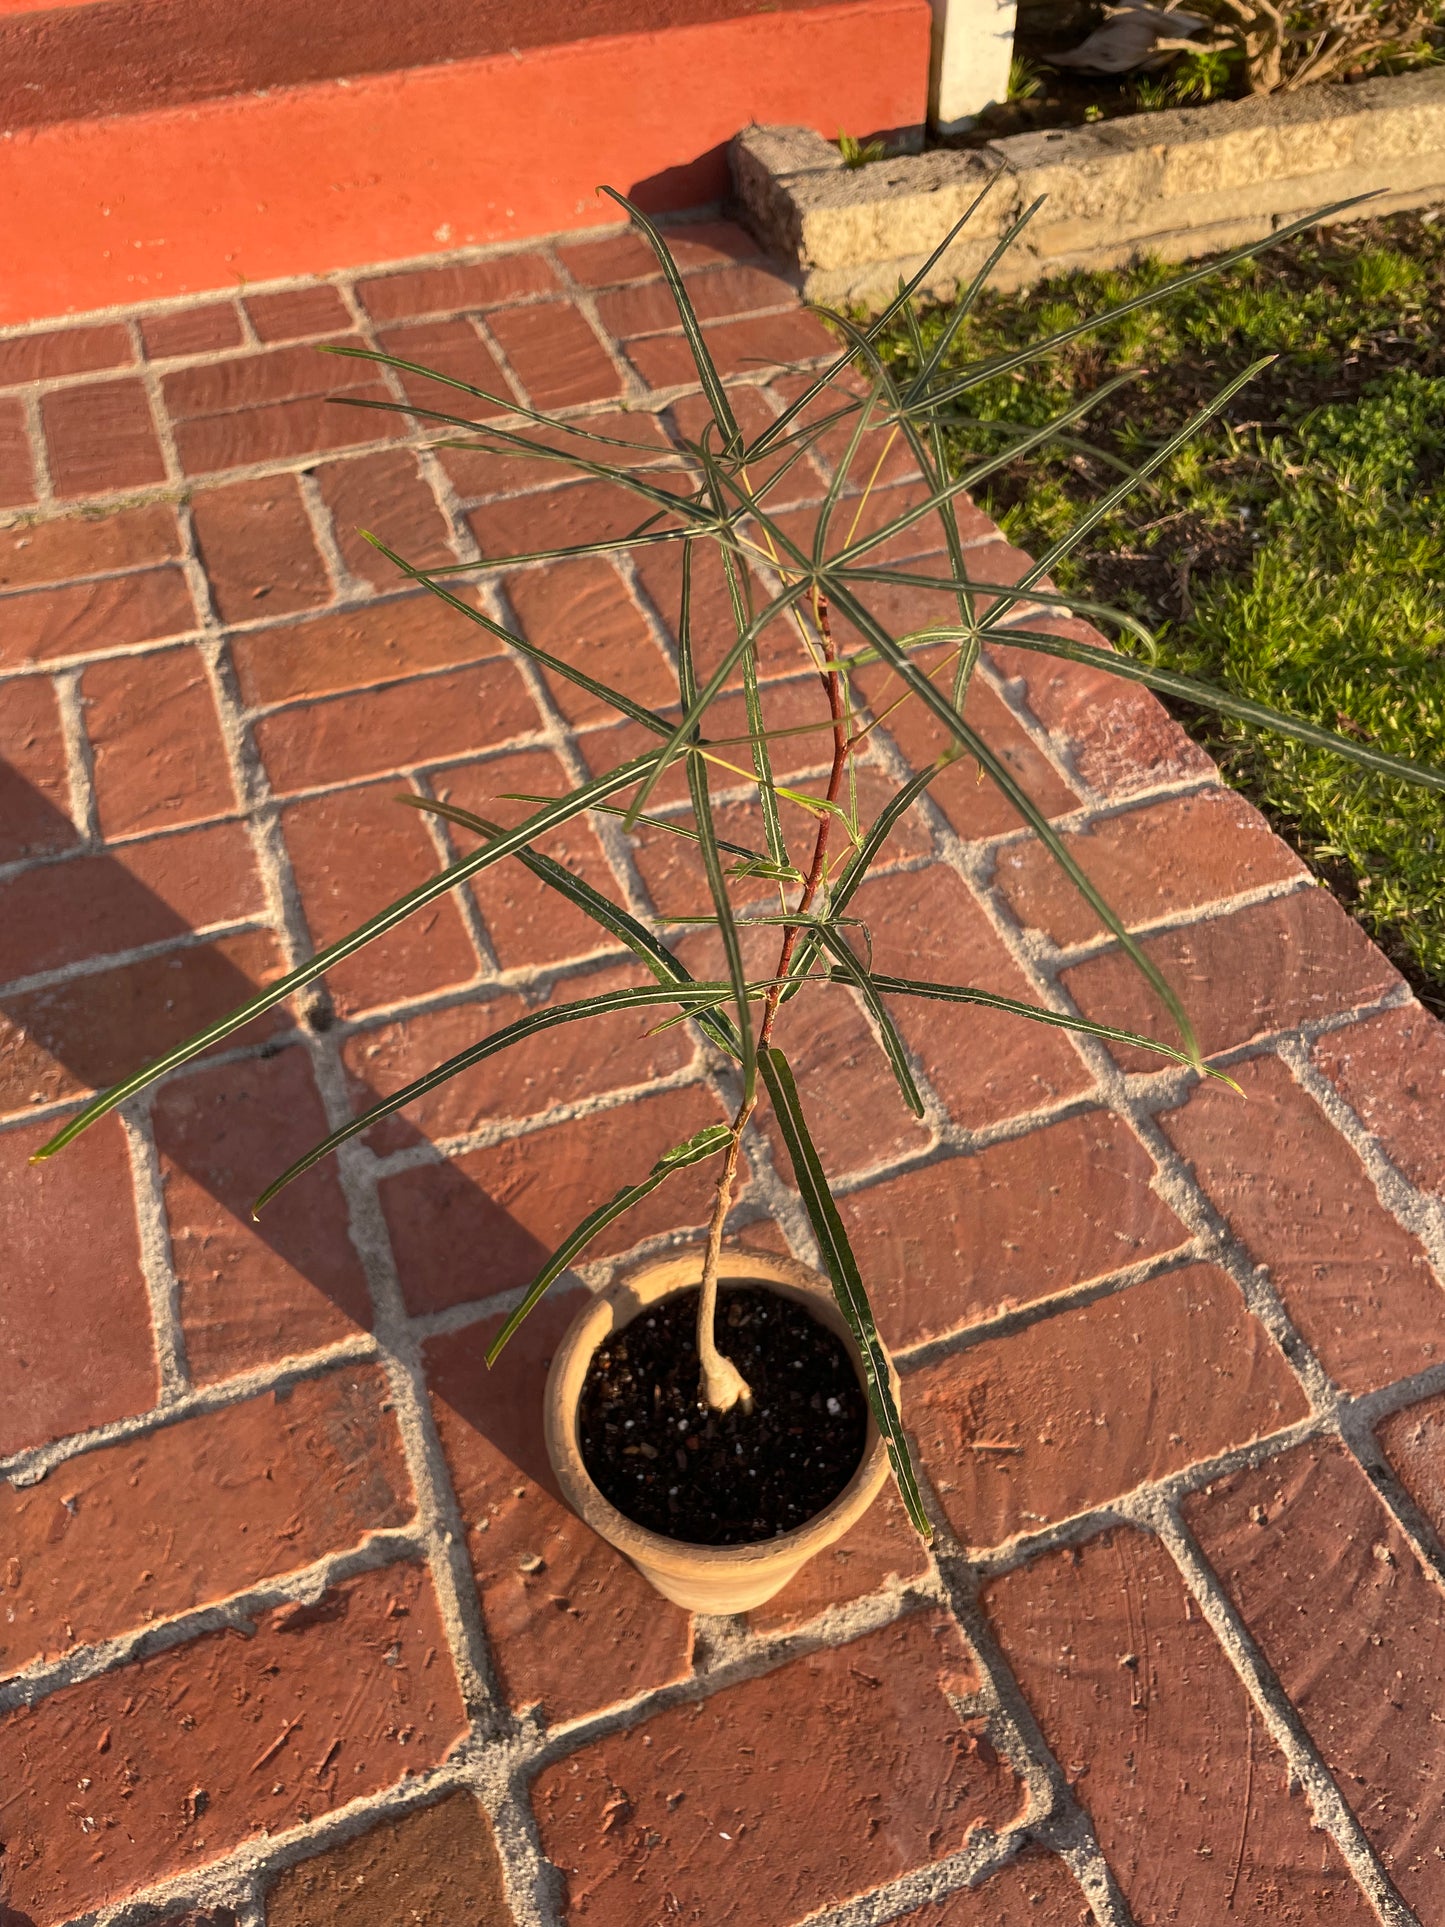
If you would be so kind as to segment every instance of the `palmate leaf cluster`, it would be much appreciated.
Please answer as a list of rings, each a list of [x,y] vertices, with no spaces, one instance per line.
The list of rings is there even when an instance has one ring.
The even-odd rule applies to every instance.
[[[473,849],[232,1012],[84,1107],[37,1155],[51,1156],[101,1116],[284,999],[464,880],[505,862],[519,862],[637,957],[654,981],[539,1010],[487,1036],[338,1129],[269,1185],[257,1208],[342,1143],[470,1066],[555,1026],[621,1010],[695,1024],[735,1068],[741,1099],[737,1121],[701,1131],[588,1215],[544,1265],[492,1346],[493,1358],[539,1298],[604,1227],[680,1170],[724,1154],[760,1094],[772,1105],[830,1280],[861,1351],[869,1400],[912,1520],[929,1530],[868,1296],[787,1058],[770,1039],[777,1008],[798,994],[860,996],[908,1107],[924,1108],[889,1008],[894,999],[921,998],[1007,1011],[1022,1019],[1133,1043],[1203,1070],[1191,1025],[1174,992],[964,710],[971,675],[989,639],[1091,665],[1390,774],[1445,790],[1445,776],[1398,762],[1362,744],[1155,666],[1149,632],[1132,616],[1068,598],[1068,606],[1114,629],[1121,646],[1102,649],[1030,624],[1030,613],[1066,604],[1049,586],[1050,572],[1249,378],[1250,369],[1121,479],[1012,584],[971,577],[955,511],[969,490],[1031,450],[1069,444],[1089,408],[1130,375],[1075,400],[1047,424],[974,423],[984,447],[953,475],[944,448],[969,421],[969,391],[1215,270],[1203,267],[1033,343],[960,368],[949,359],[960,327],[993,267],[1037,209],[1017,221],[954,308],[949,324],[925,352],[913,305],[936,256],[870,326],[834,314],[839,352],[760,435],[745,437],[663,236],[628,208],[659,257],[710,413],[704,430],[673,457],[674,474],[629,463],[643,445],[545,415],[438,374],[460,396],[457,412],[407,408],[463,446],[528,458],[604,482],[636,498],[638,526],[623,537],[426,571],[385,549],[399,571],[532,662],[579,687],[651,735],[650,747],[561,796],[525,799],[530,813],[513,828],[413,794],[400,800],[444,816],[482,839]],[[1173,1015],[1178,1048],[972,987],[874,973],[868,940],[848,908],[897,824],[960,755],[1006,795]],[[670,717],[542,648],[460,595],[454,579],[517,566],[666,544],[681,553],[677,712]],[[689,842],[707,882],[725,970],[696,981],[654,928],[536,847],[554,829],[591,811],[671,829]],[[796,626],[799,651],[829,690],[833,768],[828,796],[802,795],[776,781],[759,641],[782,618]],[[850,760],[868,730],[855,719],[850,679],[880,662],[895,672],[904,700],[921,702],[945,729],[950,747],[901,785],[870,824],[860,821]],[[719,556],[732,614],[732,642],[704,675],[693,649],[694,559],[705,543]],[[809,542],[772,509],[790,473],[825,436],[842,445]],[[858,530],[880,462],[878,445],[905,447],[925,483],[902,514]],[[765,847],[752,850],[719,837],[713,796],[720,776],[729,792],[749,780]],[[886,546],[921,523],[941,530],[948,565],[942,576],[887,563]],[[931,596],[938,615],[924,630],[896,636],[877,612],[880,589]],[[818,827],[813,866],[806,876],[787,851],[779,802],[807,807]],[[648,814],[649,798],[676,764],[687,777],[690,818],[665,822]],[[781,941],[775,974],[753,978],[744,965],[745,930],[768,923]],[[715,704],[741,687],[749,726],[742,745],[710,728]],[[739,878],[776,885],[777,910],[741,916],[728,886]],[[886,329],[909,327],[919,351],[901,376],[878,352]],[[503,408],[514,426],[470,421],[468,400]],[[341,349],[408,371],[413,365],[360,349]],[[846,625],[848,650],[834,641],[833,624]]]

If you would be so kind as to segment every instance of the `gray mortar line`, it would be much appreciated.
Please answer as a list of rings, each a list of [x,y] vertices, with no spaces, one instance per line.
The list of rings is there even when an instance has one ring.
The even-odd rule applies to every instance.
[[[296,473],[321,458],[331,462],[355,460],[414,444],[405,437],[392,434],[334,450],[264,458],[203,471],[151,487],[101,490],[83,496],[67,497],[63,503],[41,502],[0,521],[0,527],[21,527],[103,511],[114,511],[155,501],[187,500],[196,490]],[[604,400],[559,406],[550,415],[561,421],[583,421],[610,413],[630,411],[628,397],[612,397]],[[653,413],[696,390],[695,382],[647,392],[647,413]],[[50,387],[68,388],[90,380],[111,380],[117,371],[101,371],[93,377],[60,378],[28,385],[37,392]],[[218,365],[247,356],[235,353],[210,351],[195,358],[196,365]],[[159,382],[153,363],[119,371],[127,377]],[[455,316],[475,324],[490,349],[494,341],[476,313],[463,310]],[[497,425],[520,430],[530,425],[521,415],[499,415]],[[763,386],[770,376],[736,378],[733,386]],[[503,368],[511,368],[498,344],[494,350]],[[39,512],[59,507],[58,517]],[[305,341],[274,346],[305,346]]]
[[[814,1910],[799,1918],[799,1927],[876,1927],[920,1910],[931,1902],[944,1899],[960,1889],[980,1884],[1015,1857],[1026,1836],[1024,1828],[1006,1829],[1000,1836],[985,1823],[978,1823],[963,1848],[844,1903]]]
[[[332,1029],[342,1041],[360,1040],[405,1021],[463,1007],[483,1009],[509,1001],[519,1001],[529,1009],[546,1004],[559,989],[585,992],[591,980],[627,960],[631,953],[620,947],[615,950],[529,969],[498,972],[495,978],[482,977],[405,997],[394,1003],[369,1005],[355,1016],[337,1016]]]
[[[351,1241],[362,1263],[374,1309],[376,1346],[391,1385],[397,1421],[424,1528],[428,1563],[462,1696],[472,1720],[496,1705],[474,1602],[469,1615],[460,1567],[466,1556],[453,1524],[455,1509],[415,1358],[398,1349],[397,1340],[410,1352],[387,1235],[373,1186],[368,1184],[359,1158],[338,1157],[340,1183],[347,1203]],[[272,900],[276,926],[293,964],[311,953],[311,942],[265,769],[244,724],[223,640],[214,642],[214,689],[237,791],[253,807],[257,862]],[[330,1126],[335,1127],[350,1115],[346,1078],[337,1043],[308,1029],[303,1035]],[[202,579],[196,606],[209,607]],[[192,542],[189,560],[200,574]]]
[[[391,688],[421,686],[455,675],[459,669],[487,666],[499,662],[497,657],[482,657],[471,662],[430,666],[356,687],[295,696],[244,711],[247,723],[322,708],[353,696],[377,694]],[[289,803],[297,799],[343,793],[398,775],[445,768],[449,758],[433,755],[402,764],[384,763],[372,770],[330,780],[322,779],[277,792]],[[467,750],[450,757],[452,763],[494,760],[522,748],[533,747],[542,739],[539,731],[523,728],[514,735],[489,742],[485,751]],[[317,613],[352,613],[335,607]]]
[[[1183,933],[1210,923],[1223,921],[1252,908],[1325,889],[1313,876],[1307,873],[1245,888],[1236,895],[1211,899],[1204,903],[1161,913],[1157,918],[1125,919],[1130,934],[1140,940]],[[1104,930],[1099,936],[1068,945],[1057,945],[1046,933],[1026,924],[999,885],[993,884],[1023,932],[1034,941],[1043,965],[1060,973],[1082,967],[1102,956],[1119,954],[1118,939]]]
[[[90,847],[76,847],[44,854],[0,867],[0,882],[28,871],[77,861],[102,851],[124,851],[167,835],[177,835],[243,821],[243,813],[234,806],[190,817],[183,822],[158,830],[148,827],[114,832],[108,836],[98,835],[97,845]],[[197,637],[188,640],[182,647],[194,648],[204,639]],[[171,645],[167,645],[165,653],[171,653]]]
[[[1293,1370],[1313,1413],[1331,1410],[1335,1396],[1333,1382],[1314,1350],[1297,1327],[1267,1269],[1255,1262],[1246,1244],[1231,1229],[1226,1215],[1210,1200],[1196,1178],[1191,1162],[1173,1146],[1147,1107],[1135,1101],[1129,1121],[1158,1170],[1155,1190],[1202,1240],[1208,1261],[1231,1276],[1250,1312],[1261,1322]]]
[[[603,349],[622,384],[622,398],[638,402],[648,394],[647,386],[628,360],[620,339],[613,336],[601,320],[597,305],[597,291],[578,282],[554,248],[550,246],[546,250],[547,256],[558,276],[566,296],[583,315]]]
[[[278,345],[290,345],[263,342],[250,315],[246,297],[256,290],[242,280],[225,294],[237,316],[241,335],[241,347],[256,350]],[[309,337],[302,336],[295,339],[303,341]],[[211,353],[222,353],[227,351],[219,350]]]
[[[1056,1839],[1072,1851],[1071,1863],[1088,1882],[1088,1896],[1102,1927],[1133,1927],[1100,1852],[1090,1820],[1076,1799],[1002,1653],[980,1601],[981,1576],[957,1538],[931,1479],[925,1471],[919,1480],[934,1533],[932,1557],[943,1599],[978,1667],[990,1708],[990,1735],[1027,1790],[1030,1810],[1022,1826],[1022,1834]]]
[[[1189,1236],[1186,1227],[1177,1245],[1117,1269],[1079,1280],[1026,1303],[1010,1303],[962,1325],[889,1350],[906,1379],[944,1360],[959,1356],[978,1347],[1019,1333],[1071,1311],[1079,1310],[1148,1282],[1212,1261],[1209,1248],[1203,1240]]]
[[[959,1566],[965,1585],[976,1589],[981,1582],[1070,1544],[1080,1544],[1114,1525],[1132,1526],[1161,1539],[1173,1557],[1229,1661],[1259,1709],[1295,1780],[1308,1791],[1318,1824],[1332,1837],[1348,1868],[1389,1927],[1419,1927],[1399,1899],[1304,1729],[1298,1715],[1263,1662],[1227,1596],[1178,1516],[1181,1492],[1158,1480],[1118,1499],[1089,1518],[1072,1521],[1073,1530],[1040,1535],[1011,1561],[986,1567],[977,1560]],[[1031,1710],[1018,1695],[1038,1745],[1045,1745]],[[976,1607],[977,1591],[970,1591],[960,1610]],[[976,1635],[980,1641],[993,1638],[985,1622]],[[1199,1468],[1189,1468],[1191,1480]]]
[[[1228,785],[1216,774],[1198,773],[1164,780],[1152,790],[1093,796],[1084,791],[1077,809],[1049,819],[1057,829],[1085,831],[1143,811],[1153,811],[1165,802],[1222,797],[1246,801]],[[989,844],[1000,854],[1010,846],[1029,847],[1035,833],[1022,821],[1014,828],[977,840]],[[1015,720],[1029,733],[1046,731],[1030,710],[1024,707],[1013,711]]]
[[[1287,1038],[1276,1051],[1301,1089],[1309,1096],[1358,1156],[1382,1205],[1423,1244],[1438,1277],[1445,1281],[1445,1202],[1413,1183],[1398,1165],[1389,1159],[1378,1137],[1370,1131],[1315,1062],[1308,1046]]]
[[[1030,706],[1028,682],[1023,672],[1005,673],[987,654],[990,640],[1009,647],[1008,627],[1030,621],[1036,616],[1071,619],[1070,610],[1036,605],[1033,610],[1016,611],[980,637],[983,652],[977,671],[1037,747],[1044,750],[1053,766],[1085,802],[1101,810],[1112,803],[1133,804],[1154,800],[1158,794],[1189,785],[1226,787],[1220,774],[1165,778],[1156,786],[1146,778],[1144,786],[1121,795],[1117,790],[1106,791],[1091,783],[1081,770],[1074,741],[1061,732],[1051,732]],[[1039,667],[1048,662],[1068,664],[1069,658],[1040,655]]]
[[[331,513],[325,502],[315,473],[313,465],[296,470],[295,477],[314,544],[326,570],[333,598],[324,611],[310,611],[306,613],[331,613],[342,607],[359,605],[366,599],[366,586],[351,573],[340,550]]]
[[[1398,1526],[1426,1575],[1440,1588],[1445,1587],[1445,1542],[1434,1522],[1409,1492],[1381,1445],[1366,1415],[1345,1404],[1337,1415],[1338,1436],[1346,1452],[1355,1459],[1393,1522]]]
[[[374,1362],[378,1352],[371,1334],[362,1334],[312,1352],[297,1354],[188,1390],[166,1405],[82,1431],[44,1445],[25,1448],[0,1462],[0,1479],[22,1489],[35,1484],[62,1466],[95,1451],[138,1441],[186,1419],[208,1415],[254,1397],[284,1389],[305,1378],[316,1377],[348,1364]]]
[[[178,825],[121,834],[104,840],[105,848],[129,848],[182,836],[194,828],[213,827],[217,824],[240,820],[245,812],[234,806],[230,811]],[[78,862],[96,853],[97,845],[44,852],[34,857],[3,866],[3,876],[9,877],[25,872],[61,867]],[[187,641],[185,647],[195,648],[205,638],[199,637]],[[243,918],[229,921],[245,922]]]
[[[1060,732],[1050,732],[1027,704],[1025,688],[1017,687],[1018,679],[1001,676],[986,653],[989,636],[1003,633],[997,628],[983,631],[980,637],[981,655],[973,673],[995,697],[1024,733],[1034,748],[1064,783],[1097,809],[1110,801],[1084,779],[1077,767],[1071,744]],[[1016,620],[1028,620],[1028,613],[1021,613]]]
[[[663,1075],[586,1097],[577,1098],[521,1116],[498,1116],[470,1131],[440,1136],[385,1154],[374,1154],[377,1178],[394,1176],[401,1172],[454,1159],[553,1129],[560,1125],[623,1109],[645,1098],[696,1086],[699,1082],[699,1068],[695,1060]]]
[[[631,1731],[675,1707],[695,1705],[719,1692],[769,1675],[797,1659],[836,1649],[836,1642],[800,1629],[774,1634],[743,1634],[722,1647],[715,1661],[703,1654],[701,1665],[691,1673],[589,1713],[544,1728],[535,1717],[525,1723],[518,1761],[529,1781],[546,1768],[608,1738]],[[915,1612],[928,1595],[908,1595],[897,1598],[861,1600],[857,1623],[859,1633],[881,1630]]]
[[[1345,1864],[1386,1927],[1421,1927],[1399,1894],[1280,1683],[1177,1510],[1166,1505],[1157,1509],[1149,1525],[1174,1559],[1184,1581],[1253,1702],[1297,1784],[1306,1791],[1318,1826],[1331,1837]]]
[[[334,1811],[274,1835],[262,1830],[207,1867],[175,1873],[121,1899],[70,1921],[66,1927],[154,1927],[157,1920],[181,1908],[232,1905],[243,1909],[243,1917],[264,1924],[262,1898],[276,1876],[355,1838],[381,1822],[401,1819],[471,1784],[466,1768],[451,1761],[409,1776],[388,1788],[352,1799]],[[531,1921],[519,1921],[518,1927],[532,1927]]]
[[[20,392],[36,490],[36,507],[51,508],[55,500],[48,444],[44,433],[39,395],[28,385]]]
[[[85,728],[79,670],[57,672],[52,679],[60,719],[67,778],[71,818],[78,832],[82,851],[88,855],[100,846],[100,840],[93,751]],[[30,866],[24,862],[0,867],[0,880],[8,880],[8,876]]]
[[[121,1108],[121,1118],[130,1160],[140,1246],[141,1266],[150,1306],[162,1408],[176,1402],[193,1389],[188,1368],[186,1341],[180,1315],[180,1286],[174,1267],[169,1226],[164,1204],[164,1185],[148,1100],[140,1099]]]
[[[535,408],[532,398],[501,342],[488,325],[485,311],[462,311],[453,318],[465,321],[472,326],[484,348],[525,407]],[[496,418],[502,426],[510,426],[516,432],[530,425],[525,418],[503,414]],[[505,396],[505,386],[499,399]]]
[[[200,629],[191,629],[130,644],[109,644],[90,649],[82,649],[37,661],[18,663],[0,668],[0,685],[68,672],[79,672],[98,664],[129,661],[176,649],[196,640]],[[48,593],[57,586],[64,587],[69,583],[39,585],[33,590],[21,590],[5,598],[6,602],[23,600],[26,595]],[[125,580],[129,573],[93,578],[95,582]]]
[[[475,984],[468,989],[497,986],[501,975],[500,962],[475,895],[469,885],[465,884],[449,893],[477,958],[478,966]],[[460,855],[447,820],[431,812],[419,812],[423,826],[442,867],[448,867],[459,860]],[[433,801],[437,800],[434,780],[428,772],[412,773],[411,782],[415,793]]]
[[[228,1051],[216,1050],[187,1066],[180,1067],[170,1075],[179,1079],[202,1074],[220,1067],[264,1060],[289,1044],[300,1041],[300,1032],[283,1030],[261,1043],[240,1046]],[[0,1113],[0,1135],[36,1122],[47,1122],[72,1116],[85,1098],[85,1090],[78,1090],[58,1098],[35,1102],[23,1110]]]
[[[425,1534],[416,1523],[408,1527],[372,1528],[356,1544],[328,1553],[298,1569],[286,1571],[221,1598],[100,1641],[73,1646],[57,1659],[35,1661],[0,1684],[0,1714],[20,1707],[35,1708],[57,1692],[186,1645],[202,1635],[227,1628],[253,1633],[256,1619],[278,1607],[294,1603],[314,1604],[332,1587],[344,1581],[425,1554]]]

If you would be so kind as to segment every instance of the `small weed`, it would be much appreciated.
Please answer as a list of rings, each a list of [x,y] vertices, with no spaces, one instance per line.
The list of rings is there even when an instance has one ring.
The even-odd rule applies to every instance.
[[[1172,98],[1176,104],[1205,103],[1218,98],[1230,90],[1234,77],[1235,58],[1227,51],[1207,49],[1181,55],[1171,69],[1170,82]]]
[[[1178,55],[1166,72],[1156,78],[1141,75],[1134,82],[1135,102],[1142,111],[1158,111],[1193,104],[1203,104],[1221,97],[1233,90],[1236,74],[1236,56],[1227,50],[1203,49],[1197,52]]]
[[[1044,89],[1043,78],[1036,64],[1022,56],[1015,54],[1011,60],[1007,85],[1006,100],[1011,103],[1022,103],[1038,97]]]
[[[1361,300],[1372,305],[1390,301],[1408,301],[1419,296],[1426,279],[1418,263],[1396,250],[1388,248],[1368,248],[1352,263],[1352,286]]]
[[[1154,79],[1141,75],[1134,83],[1135,102],[1142,112],[1161,111],[1173,105],[1170,84],[1166,78]]]
[[[864,142],[840,131],[837,144],[845,168],[855,170],[886,158],[886,144],[877,138]]]

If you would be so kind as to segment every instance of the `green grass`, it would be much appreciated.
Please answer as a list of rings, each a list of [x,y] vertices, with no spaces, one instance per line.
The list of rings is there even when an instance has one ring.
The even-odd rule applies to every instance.
[[[1109,455],[1136,460],[1261,352],[1280,359],[1060,568],[1061,587],[1130,608],[1159,629],[1164,662],[1414,760],[1445,767],[1445,233],[1413,215],[1307,236],[974,392],[950,443],[956,463],[995,444],[999,423],[1039,424],[1108,374],[1130,366],[1150,371],[1082,425],[1092,450],[1070,449],[1025,475],[1006,470],[984,501],[1018,543],[1035,549],[1064,531],[1110,478]],[[1436,796],[1347,767],[1338,758],[1206,716],[1179,712],[1237,785],[1261,806],[1435,1003],[1445,999],[1445,815]],[[1040,336],[1175,272],[1152,263],[1123,274],[1063,276],[1022,297],[987,296],[960,333],[959,361]],[[914,351],[901,333],[888,347],[905,364]],[[927,318],[925,345],[943,324],[943,310]]]

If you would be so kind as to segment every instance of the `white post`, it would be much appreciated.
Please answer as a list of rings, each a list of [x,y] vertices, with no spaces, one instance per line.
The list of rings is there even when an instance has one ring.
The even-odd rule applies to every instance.
[[[930,119],[939,132],[962,132],[989,103],[1006,100],[1016,16],[1015,0],[931,0],[934,18],[930,87]]]

